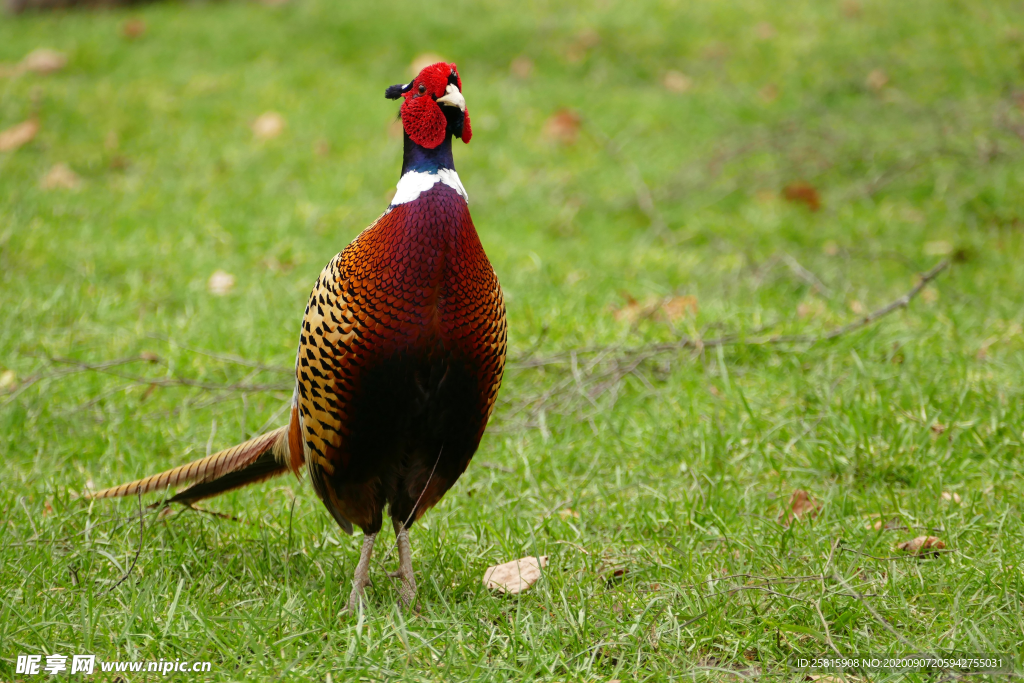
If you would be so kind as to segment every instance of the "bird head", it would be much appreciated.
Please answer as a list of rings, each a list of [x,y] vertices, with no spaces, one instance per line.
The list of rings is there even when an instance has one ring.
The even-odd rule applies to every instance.
[[[389,86],[384,95],[389,99],[404,98],[400,111],[404,130],[413,142],[428,149],[437,148],[450,134],[461,138],[465,144],[469,142],[472,134],[469,117],[462,91],[462,82],[454,63],[439,62],[426,67],[409,83]]]

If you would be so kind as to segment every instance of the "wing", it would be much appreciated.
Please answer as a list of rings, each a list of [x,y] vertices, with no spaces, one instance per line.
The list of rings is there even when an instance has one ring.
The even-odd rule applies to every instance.
[[[352,525],[345,513],[344,504],[325,480],[334,474],[336,464],[329,455],[339,451],[345,432],[346,414],[338,393],[346,386],[345,358],[351,351],[352,340],[358,335],[359,321],[351,300],[344,295],[342,287],[345,277],[342,271],[342,253],[335,257],[321,273],[311,293],[304,316],[296,364],[299,417],[304,455],[315,490],[343,530],[352,534]]]

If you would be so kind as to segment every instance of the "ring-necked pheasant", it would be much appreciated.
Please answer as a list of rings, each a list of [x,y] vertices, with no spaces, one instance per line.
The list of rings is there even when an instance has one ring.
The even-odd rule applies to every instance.
[[[224,451],[169,471],[96,493],[93,498],[135,495],[187,483],[193,484],[168,500],[187,504],[290,471],[298,475],[304,462],[316,491],[340,527],[350,534],[354,524],[365,532],[348,606],[355,610],[369,581],[369,561],[386,506],[397,536],[401,601],[412,604],[416,591],[408,534],[409,527],[453,486],[472,458],[494,407],[503,372],[506,350],[506,323],[502,292],[470,218],[466,194],[453,165],[452,136],[470,142],[471,128],[456,64],[438,63],[424,68],[409,84],[387,87],[386,98],[403,100],[400,111],[405,134],[402,174],[394,198],[384,214],[326,266],[313,288],[303,318],[296,362],[296,382],[289,424]]]

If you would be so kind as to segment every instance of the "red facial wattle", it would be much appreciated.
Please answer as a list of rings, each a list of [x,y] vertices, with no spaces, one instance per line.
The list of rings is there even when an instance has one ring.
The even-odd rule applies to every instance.
[[[406,99],[401,108],[401,117],[405,131],[415,143],[430,149],[437,147],[444,141],[447,124],[447,120],[440,108],[433,99],[428,96]]]
[[[461,78],[454,63],[439,62],[424,68],[402,94],[404,101],[400,110],[404,129],[414,143],[430,149],[435,148],[443,142],[446,136],[447,120],[440,106],[435,100],[445,96],[450,76],[455,75],[457,86],[461,92],[462,87]],[[463,122],[461,137],[465,143],[469,143],[472,133],[468,111],[463,109]]]

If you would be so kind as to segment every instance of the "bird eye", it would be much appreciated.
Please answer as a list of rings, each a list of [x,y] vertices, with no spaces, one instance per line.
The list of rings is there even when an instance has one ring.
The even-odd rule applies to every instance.
[[[418,90],[419,94],[423,94],[426,90],[426,86],[424,84],[420,84]]]

